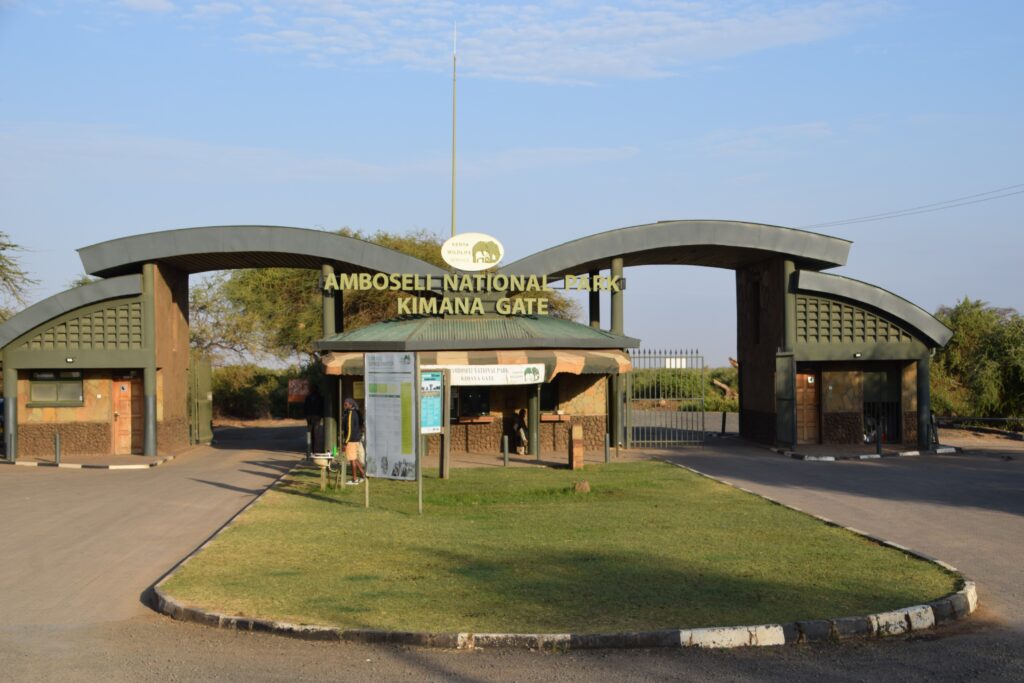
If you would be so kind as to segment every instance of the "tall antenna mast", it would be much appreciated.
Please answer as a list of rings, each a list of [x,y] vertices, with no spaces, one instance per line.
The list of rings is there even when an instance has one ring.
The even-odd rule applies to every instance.
[[[452,194],[451,199],[451,235],[454,237],[456,233],[456,65],[457,43],[457,21],[453,27],[453,79],[452,102],[452,161],[451,166],[452,170],[451,189]]]

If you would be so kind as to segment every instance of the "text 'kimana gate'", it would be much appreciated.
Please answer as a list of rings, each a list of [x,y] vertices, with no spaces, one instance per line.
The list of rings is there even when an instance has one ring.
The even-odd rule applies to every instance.
[[[703,444],[705,429],[705,376],[704,357],[694,350],[681,351],[637,349],[629,351],[634,370],[625,377],[624,446],[629,447],[667,447],[681,445]]]

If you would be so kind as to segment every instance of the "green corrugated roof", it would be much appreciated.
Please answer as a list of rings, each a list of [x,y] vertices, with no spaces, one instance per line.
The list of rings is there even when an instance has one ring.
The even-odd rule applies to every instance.
[[[367,350],[460,350],[514,348],[630,348],[639,346],[639,340],[597,329],[571,321],[547,316],[505,316],[453,317],[411,316],[377,323],[318,341],[315,346],[319,351]]]

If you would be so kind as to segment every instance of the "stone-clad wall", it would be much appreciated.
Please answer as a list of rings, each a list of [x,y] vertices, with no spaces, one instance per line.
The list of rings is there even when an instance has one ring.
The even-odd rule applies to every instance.
[[[46,423],[36,423],[20,424],[18,434],[19,457],[52,457],[54,453],[54,436],[59,429],[61,439],[61,452],[63,456],[74,455],[94,455],[109,454],[112,450],[112,435],[110,422],[71,422],[62,424]]]
[[[823,435],[822,442],[826,444],[858,444],[863,442],[864,427],[862,413],[825,413],[823,417]]]
[[[822,369],[822,444],[862,444],[864,431],[863,420],[863,375],[860,369],[841,364],[833,364]]]

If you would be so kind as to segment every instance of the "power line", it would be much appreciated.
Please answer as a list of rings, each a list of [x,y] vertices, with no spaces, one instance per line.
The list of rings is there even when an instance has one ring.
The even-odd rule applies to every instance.
[[[871,222],[938,211],[1000,199],[1024,193],[1024,183],[1021,183],[989,191],[924,205],[888,212],[816,224],[800,226],[804,229],[813,229],[840,226],[866,222]]]

